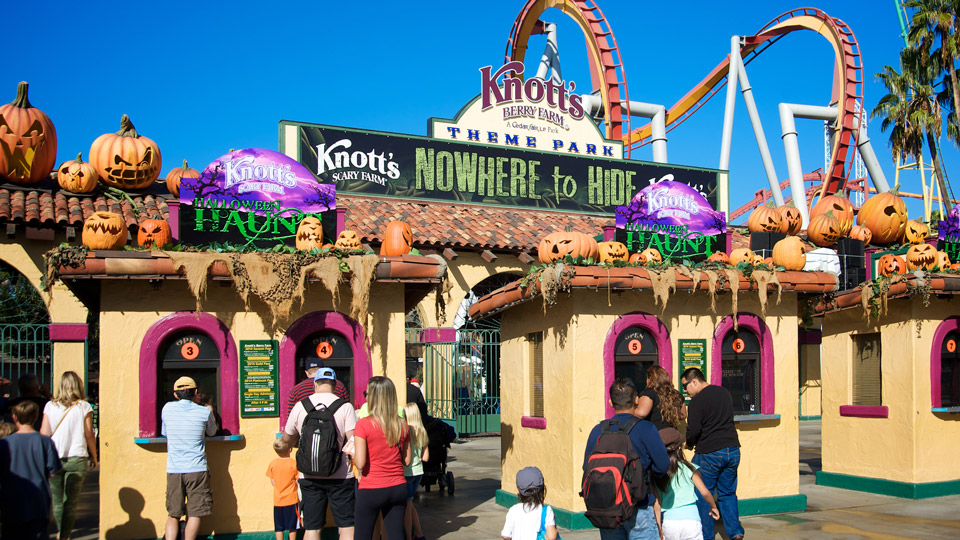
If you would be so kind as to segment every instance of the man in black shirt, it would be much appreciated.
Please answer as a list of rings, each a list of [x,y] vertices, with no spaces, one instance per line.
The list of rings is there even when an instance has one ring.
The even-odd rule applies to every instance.
[[[731,394],[724,387],[707,384],[703,372],[696,368],[689,368],[681,374],[681,384],[691,399],[688,409],[686,440],[688,448],[695,449],[694,464],[698,466],[700,475],[708,490],[714,493],[727,535],[732,540],[743,540],[744,530],[739,519],[737,494],[737,471],[740,460],[740,444],[733,418],[733,404]],[[704,540],[713,540],[715,533],[715,521],[709,514],[710,506],[697,492],[697,504],[700,515]]]

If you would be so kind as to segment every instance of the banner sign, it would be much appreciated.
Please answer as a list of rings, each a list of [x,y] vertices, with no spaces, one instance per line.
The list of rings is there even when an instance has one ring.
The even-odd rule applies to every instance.
[[[726,218],[724,213],[716,211],[705,197],[685,183],[667,179],[644,188],[638,192],[628,205],[616,207],[616,239],[626,244],[629,251],[637,252],[650,247],[657,249],[664,258],[670,257],[675,259],[707,257],[714,252],[725,249]]]
[[[685,369],[692,368],[700,369],[706,376],[706,339],[678,339],[678,372],[682,374]],[[680,390],[685,400],[690,399],[685,389],[681,386]]]
[[[374,196],[385,196],[611,214],[620,206],[626,205],[638,189],[664,179],[671,179],[689,186],[715,205],[719,171],[615,159],[540,152],[418,137],[352,130],[344,128],[281,121],[281,147],[285,154],[295,156],[322,183],[336,184],[337,193],[351,193]]]
[[[279,416],[278,342],[274,340],[240,340],[241,417],[275,417]]]
[[[951,261],[955,261],[960,260],[960,207],[954,207],[950,212],[946,219],[940,221],[938,228],[938,249],[946,252]]]
[[[280,243],[294,245],[297,226],[304,217],[312,215],[322,219],[325,238],[335,238],[336,221],[334,211],[336,207],[335,185],[319,183],[313,175],[298,162],[275,151],[264,149],[243,149],[231,152],[219,158],[205,168],[199,178],[182,178],[180,192],[180,241],[193,244],[228,242],[268,248]]]

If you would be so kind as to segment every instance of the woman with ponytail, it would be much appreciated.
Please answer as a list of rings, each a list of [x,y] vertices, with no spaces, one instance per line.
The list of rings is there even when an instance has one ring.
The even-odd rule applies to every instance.
[[[659,366],[651,366],[646,373],[646,387],[640,394],[640,401],[638,409],[638,416],[652,422],[658,430],[670,427],[683,431],[686,416],[683,398],[679,391],[672,385],[669,373],[663,368]]]

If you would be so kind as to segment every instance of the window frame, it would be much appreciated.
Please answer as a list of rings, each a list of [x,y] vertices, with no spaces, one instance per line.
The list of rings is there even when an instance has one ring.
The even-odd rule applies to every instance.
[[[614,411],[607,397],[609,388],[614,383],[615,369],[616,343],[621,333],[631,327],[639,327],[651,334],[656,342],[658,351],[658,365],[666,370],[669,375],[673,378],[673,349],[670,335],[665,325],[654,315],[643,312],[635,312],[622,315],[611,325],[605,338],[603,350],[604,374],[604,385],[603,392],[606,417],[611,417]]]
[[[544,379],[545,377],[543,349],[545,345],[545,331],[527,333],[526,338],[526,364],[524,368],[524,410],[526,414],[521,416],[521,426],[536,429],[545,429],[546,425]],[[541,389],[539,395],[540,414],[536,415],[536,405],[537,394],[534,388],[536,378],[535,349],[538,343],[540,347],[540,375]]]
[[[883,392],[883,378],[882,374],[883,362],[883,356],[882,333],[879,331],[875,332],[859,332],[849,334],[851,346],[850,382],[850,402],[852,406],[859,407],[878,407],[884,405]],[[879,389],[879,403],[866,403],[858,402],[857,396],[858,380],[858,375],[864,375],[858,371],[857,360],[859,356],[860,341],[868,338],[876,340],[879,350],[879,357],[876,368],[879,379],[878,383]]]
[[[768,327],[759,316],[746,312],[738,312],[736,316],[737,330],[746,329],[753,333],[758,340],[760,351],[760,415],[775,415],[775,374],[773,341],[772,336]],[[717,325],[714,332],[711,354],[708,383],[722,387],[722,341],[729,331],[734,330],[734,315],[727,315]]]
[[[754,363],[749,369],[752,377],[752,387],[749,392],[755,395],[749,404],[755,409],[749,410],[738,409],[736,397],[734,401],[734,416],[748,416],[761,414],[763,399],[765,392],[761,385],[762,377],[762,351],[755,332],[747,330],[730,329],[721,337],[721,380],[718,384],[723,386],[722,371],[725,361],[738,361],[745,364]],[[731,341],[730,345],[741,339],[751,339],[756,342],[756,352],[731,353],[729,348],[724,351],[723,347],[730,335],[743,337],[736,337]],[[734,391],[724,386],[733,396]],[[728,358],[733,354],[741,358]],[[745,368],[742,373],[748,373]]]
[[[952,332],[960,332],[960,317],[955,316],[951,316],[940,323],[934,333],[931,345],[930,366],[931,396],[931,409],[939,409],[943,408],[942,402],[941,389],[942,359],[941,352],[944,339]]]

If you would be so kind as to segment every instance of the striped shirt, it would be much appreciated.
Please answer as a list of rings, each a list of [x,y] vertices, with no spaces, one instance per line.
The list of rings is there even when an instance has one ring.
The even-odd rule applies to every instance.
[[[161,412],[162,426],[161,434],[167,438],[167,473],[190,473],[207,471],[207,463],[205,453],[205,436],[213,436],[217,430],[217,424],[211,410],[187,399],[166,403]]]

